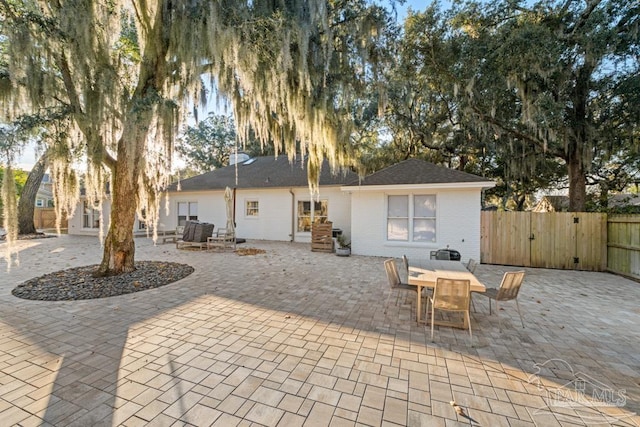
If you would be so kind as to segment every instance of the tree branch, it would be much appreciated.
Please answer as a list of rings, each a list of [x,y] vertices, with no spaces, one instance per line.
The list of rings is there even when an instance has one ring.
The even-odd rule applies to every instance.
[[[586,9],[580,14],[580,16],[578,20],[572,28],[568,28],[569,33],[565,35],[569,38],[569,39],[573,37],[578,30],[584,26],[594,10],[600,4],[602,0],[592,0],[587,3]]]
[[[484,121],[498,127],[503,131],[511,135],[512,136],[532,144],[556,157],[565,159],[565,153],[561,151],[549,150],[549,148],[544,141],[522,132],[505,125],[505,124],[491,116],[484,113],[476,106],[472,106],[473,111]]]

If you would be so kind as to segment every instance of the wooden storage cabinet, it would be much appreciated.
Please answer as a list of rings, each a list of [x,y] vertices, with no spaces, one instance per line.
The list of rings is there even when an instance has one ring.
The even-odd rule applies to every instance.
[[[318,252],[328,252],[330,253],[334,251],[334,244],[332,232],[333,228],[332,222],[326,222],[324,223],[315,223],[312,225],[311,238],[311,250]]]

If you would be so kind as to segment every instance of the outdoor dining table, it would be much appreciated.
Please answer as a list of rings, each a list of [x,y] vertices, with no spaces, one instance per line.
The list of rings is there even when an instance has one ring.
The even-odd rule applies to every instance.
[[[422,317],[422,302],[421,293],[424,288],[434,288],[438,277],[444,278],[470,280],[470,292],[485,292],[486,288],[460,261],[432,260],[422,260],[419,266],[409,266],[408,279],[408,283],[417,287],[417,323],[423,323],[427,322]]]

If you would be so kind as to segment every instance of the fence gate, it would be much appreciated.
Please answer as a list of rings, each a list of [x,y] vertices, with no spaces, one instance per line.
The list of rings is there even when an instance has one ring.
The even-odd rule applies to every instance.
[[[37,229],[51,229],[55,228],[56,215],[54,208],[34,208],[34,224]],[[61,221],[61,228],[68,228],[67,219],[65,216]]]
[[[640,215],[613,215],[608,217],[608,270],[615,273],[640,280]]]
[[[565,213],[501,212],[482,212],[481,229],[481,259],[483,263],[546,268],[602,271],[606,269],[607,258],[606,247],[607,219],[606,214],[592,213]]]

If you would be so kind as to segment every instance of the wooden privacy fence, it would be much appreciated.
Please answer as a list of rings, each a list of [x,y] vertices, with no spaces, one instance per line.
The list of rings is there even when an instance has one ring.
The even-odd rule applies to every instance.
[[[612,272],[630,277],[636,279],[640,279],[640,215],[610,215],[608,219],[608,241],[607,245],[608,251],[608,270]]]
[[[51,229],[55,228],[55,223],[56,217],[54,208],[35,208],[34,213],[34,224],[37,229]],[[66,217],[62,219],[60,227],[64,229],[68,227],[68,222]]]
[[[602,213],[579,213],[561,212],[555,213],[509,212],[481,212],[481,263],[547,268],[603,271],[607,270],[607,215]]]

